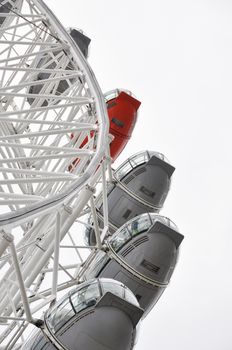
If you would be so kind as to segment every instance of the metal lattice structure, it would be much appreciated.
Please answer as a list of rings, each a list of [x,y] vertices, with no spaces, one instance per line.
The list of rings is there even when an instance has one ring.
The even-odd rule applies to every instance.
[[[0,344],[5,349],[13,349],[19,342],[28,324],[33,323],[44,307],[56,299],[57,292],[78,283],[97,249],[101,249],[103,240],[108,228],[106,185],[106,168],[111,169],[108,154],[108,120],[104,98],[92,71],[75,43],[53,14],[41,0],[3,1],[0,6],[3,6],[0,16],[0,162],[0,328]],[[88,212],[92,212],[97,240],[97,247],[84,247],[79,243],[78,228],[83,216]],[[93,195],[98,182],[103,191],[104,213],[104,228],[100,231],[97,222]],[[72,264],[63,261],[62,248],[74,252]],[[47,273],[50,277],[46,281]]]

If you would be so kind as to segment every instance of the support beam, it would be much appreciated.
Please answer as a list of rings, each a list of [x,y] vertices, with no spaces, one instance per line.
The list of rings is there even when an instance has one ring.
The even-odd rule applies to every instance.
[[[104,227],[108,227],[108,208],[107,193],[107,189],[106,172],[106,161],[105,159],[102,163],[102,188],[103,206],[103,213]]]
[[[15,269],[16,274],[18,281],[20,291],[23,304],[26,316],[26,318],[29,323],[33,323],[33,320],[26,292],[26,290],[22,276],[22,275],[18,259],[17,254],[13,240],[11,241],[10,247],[12,258]]]
[[[60,235],[61,223],[61,219],[59,211],[58,211],[56,215],[56,224],[55,233],[54,252],[53,271],[52,290],[52,294],[56,300],[57,292],[58,272],[59,268],[59,254],[60,248],[59,250],[60,240]]]
[[[5,232],[6,231],[1,231],[0,234],[0,257],[2,256],[5,251],[9,246],[13,240],[13,236],[12,235]]]
[[[96,240],[97,247],[100,249],[102,248],[101,235],[99,227],[97,215],[94,200],[92,195],[90,199],[90,204],[93,220],[94,225],[94,229]]]

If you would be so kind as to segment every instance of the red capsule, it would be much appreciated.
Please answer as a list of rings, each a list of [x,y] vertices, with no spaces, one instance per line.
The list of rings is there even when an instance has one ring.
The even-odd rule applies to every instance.
[[[109,132],[114,136],[114,138],[110,145],[110,154],[114,162],[118,157],[125,147],[127,143],[131,137],[137,118],[137,112],[141,102],[136,99],[127,93],[122,90],[116,97],[107,101],[107,108],[110,124],[110,128]]]
[[[125,147],[127,143],[131,137],[135,124],[137,120],[137,112],[141,103],[141,102],[134,98],[129,92],[117,90],[112,91],[114,92],[110,92],[105,95],[107,108],[109,119],[110,124],[109,133],[114,137],[110,145],[110,154],[113,161],[115,161]],[[78,165],[79,159],[77,158],[69,167],[69,172]],[[88,140],[87,136],[82,143],[80,147],[81,148],[85,146]],[[94,133],[92,130],[90,133],[90,137],[94,137]],[[72,133],[71,137],[75,136]]]

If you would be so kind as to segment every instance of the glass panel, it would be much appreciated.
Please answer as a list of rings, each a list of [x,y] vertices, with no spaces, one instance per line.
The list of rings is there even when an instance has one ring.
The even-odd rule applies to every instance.
[[[93,261],[88,269],[85,274],[85,277],[88,279],[90,279],[98,276],[99,273],[102,269],[107,263],[109,259],[109,258],[104,252],[100,251],[96,254],[96,256],[93,260]]]
[[[147,162],[152,156],[156,156],[156,157],[161,159],[168,163],[170,163],[169,162],[166,157],[162,154],[157,152],[145,151],[138,153],[127,159],[120,167],[116,169],[115,173],[115,177],[119,180],[120,180],[126,175],[133,169],[139,165],[140,165]]]
[[[148,161],[149,160],[149,156],[148,152],[142,152],[144,153],[137,154],[137,155],[130,158],[131,165],[132,164],[133,164],[133,168],[134,168],[139,165]]]
[[[131,171],[131,170],[139,165],[144,163],[148,161],[150,158],[149,152],[145,151],[138,153],[129,158],[115,171],[115,175],[118,180],[120,180]]]
[[[80,290],[71,295],[71,300],[75,310],[77,313],[83,310],[88,307],[95,305],[97,301],[100,297],[100,293],[98,283],[94,282],[89,285],[84,287]]]
[[[147,230],[151,227],[152,224],[150,218],[148,214],[144,214],[131,221],[128,225],[128,229],[130,232],[132,236],[138,235],[137,234]]]
[[[119,180],[123,178],[125,176],[133,169],[132,165],[128,162],[126,163],[124,163],[123,166],[122,166],[115,171],[115,175],[117,178]]]
[[[131,239],[131,236],[126,226],[119,231],[116,232],[116,233],[109,242],[111,246],[116,252],[127,242]]]
[[[102,192],[100,192],[95,201],[95,205],[96,209],[99,209],[100,210],[102,206],[103,198],[102,200],[103,195]],[[107,186],[107,194],[108,196],[113,189],[114,189],[115,185],[113,184],[108,183]]]
[[[49,344],[48,342],[48,341],[45,337],[41,331],[38,331],[36,330],[22,346],[20,349],[23,350],[42,350],[55,349],[50,342]],[[51,346],[49,348],[48,344],[49,345]]]
[[[125,300],[134,305],[139,306],[139,304],[134,294],[123,284],[122,283],[115,280],[104,279],[100,279],[101,286],[103,293],[104,294],[108,292],[110,292],[115,295]]]
[[[153,223],[153,225],[155,221],[158,221],[162,223],[176,231],[179,232],[178,228],[175,223],[168,218],[167,217],[156,214],[150,213],[150,216],[152,220]]]
[[[134,236],[141,233],[149,230],[151,226],[156,222],[154,221],[158,221],[175,230],[175,231],[179,231],[176,225],[169,219],[163,216],[161,216],[157,214],[150,213],[145,213],[131,220],[115,233],[109,241],[109,243],[114,251],[116,251],[116,252],[124,245]]]
[[[103,281],[103,283],[101,279],[101,288],[102,286],[103,295],[108,292],[110,292],[115,295],[123,299],[125,299],[124,292],[124,286],[119,283],[115,281]]]
[[[130,303],[134,305],[139,306],[139,304],[134,294],[126,287],[125,288],[125,299]]]
[[[168,218],[166,218],[167,222],[167,225],[174,230],[178,231],[178,228],[175,223]]]
[[[122,92],[124,92],[131,96],[135,97],[132,93],[131,91],[124,89],[114,89],[116,90],[112,90],[105,93],[104,95],[106,102],[107,102],[117,97],[118,97],[118,95]]]
[[[68,296],[64,301],[51,311],[47,318],[47,321],[49,325],[54,332],[56,332],[65,324],[75,315],[74,311],[70,303],[69,298]]]
[[[120,91],[117,89],[113,90],[112,90],[105,93],[104,95],[106,102],[107,102],[115,98],[119,95]]]

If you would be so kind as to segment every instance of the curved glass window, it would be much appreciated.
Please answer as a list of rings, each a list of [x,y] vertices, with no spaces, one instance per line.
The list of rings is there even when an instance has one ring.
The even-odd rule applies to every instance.
[[[105,93],[104,95],[106,102],[107,102],[118,97],[121,92],[124,92],[128,94],[129,95],[134,97],[131,91],[124,89],[113,89],[115,90],[111,90]]]
[[[83,283],[80,287],[66,295],[63,299],[58,305],[53,307],[52,309],[47,315],[46,321],[50,329],[55,333],[60,329],[74,316],[81,311],[96,304],[96,302],[100,299],[101,295],[99,287],[97,280],[95,280],[87,283]]]
[[[138,300],[137,300],[135,296],[130,289],[125,286],[125,285],[118,281],[110,279],[101,278],[99,281],[100,281],[103,294],[103,295],[108,292],[110,292],[115,295],[125,300],[134,305],[139,306]]]
[[[114,239],[110,240],[110,243],[113,249],[116,251],[121,247],[127,242],[131,239],[131,235],[126,227],[122,228],[118,233],[118,234]]]
[[[66,299],[56,307],[52,309],[51,313],[48,315],[47,320],[48,323],[51,329],[54,333],[56,332],[72,318],[75,314],[74,310],[70,302],[70,300],[68,296],[67,299]]]
[[[153,156],[155,156],[168,163],[170,163],[169,162],[166,157],[162,154],[158,152],[150,151],[144,151],[140,152],[127,159],[119,168],[117,168],[114,174],[115,177],[120,181],[125,176],[132,170],[138,166],[149,161],[149,159]]]
[[[102,207],[103,198],[102,200],[103,195],[102,192],[100,192],[95,201],[95,205],[97,209],[100,209],[101,205]],[[112,190],[114,189],[115,185],[111,183],[107,183],[107,194],[109,195]]]
[[[48,340],[43,334],[40,330],[36,329],[36,330],[32,332],[27,341],[23,343],[22,347],[19,348],[22,350],[55,350],[55,348]]]
[[[129,301],[128,302],[137,306],[140,306],[138,301],[134,294],[131,291],[131,290],[126,287],[125,290],[125,300]]]
[[[147,230],[151,227],[153,222],[152,221],[150,216],[148,215],[150,214],[144,214],[146,215],[142,215],[136,218],[136,220],[131,221],[128,225],[128,229],[130,232],[132,236],[132,237]]]
[[[76,313],[77,313],[88,307],[95,305],[97,301],[100,297],[100,293],[99,288],[97,281],[94,282],[82,288],[76,292],[74,292],[71,296],[71,301]]]
[[[178,232],[179,232],[177,225],[171,220],[169,218],[162,216],[159,215],[159,221],[161,222],[172,229]],[[153,217],[152,213],[151,216],[152,217]],[[154,218],[153,221],[155,221],[154,219],[156,218]]]
[[[153,224],[150,214],[146,213],[145,213],[129,221],[125,224],[118,230],[115,232],[113,236],[109,239],[109,243],[113,250],[117,251],[121,248],[130,240],[135,236],[145,231],[149,230],[149,229]]]
[[[85,274],[86,279],[90,279],[98,276],[98,275],[104,266],[108,263],[109,259],[108,255],[104,252],[103,251],[99,251],[96,255],[88,269]]]
[[[127,242],[135,236],[149,230],[154,224],[157,220],[158,221],[175,230],[175,231],[179,231],[176,225],[168,218],[157,214],[151,213],[144,213],[129,221],[120,228],[114,234],[108,241],[112,249],[116,252],[120,250]]]
[[[110,292],[115,295],[123,299],[125,299],[125,291],[124,286],[122,287],[123,286],[119,283],[112,283],[112,280],[108,280],[107,282],[106,280],[102,283],[101,283],[103,294]]]

